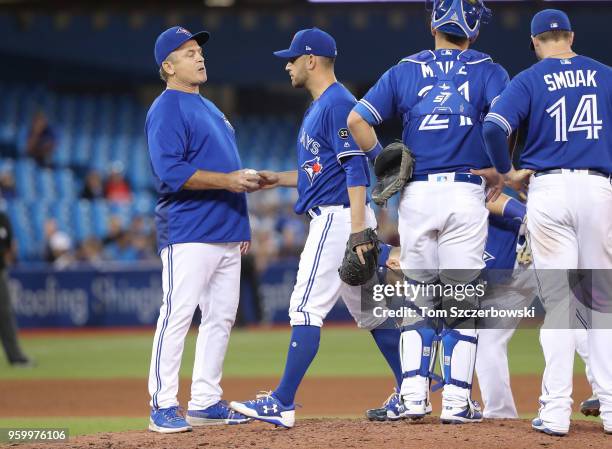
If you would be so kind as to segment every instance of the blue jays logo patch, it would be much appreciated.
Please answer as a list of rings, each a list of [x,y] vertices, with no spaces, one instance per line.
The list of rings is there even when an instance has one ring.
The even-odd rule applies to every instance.
[[[315,178],[322,173],[323,166],[320,162],[320,157],[318,156],[313,159],[304,162],[301,167],[306,173],[311,184],[313,183]]]

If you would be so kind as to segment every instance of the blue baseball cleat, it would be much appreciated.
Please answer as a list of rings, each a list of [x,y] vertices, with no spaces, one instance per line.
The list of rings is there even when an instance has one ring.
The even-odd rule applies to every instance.
[[[600,415],[600,403],[598,398],[596,394],[593,394],[591,397],[584,401],[580,405],[580,410],[583,415],[588,416],[594,416],[596,417]]]
[[[192,430],[192,428],[186,420],[180,415],[178,406],[174,406],[169,408],[157,409],[152,409],[151,411],[150,420],[148,428],[152,431],[162,433],[174,433],[187,432]]]
[[[454,424],[477,423],[484,421],[480,405],[477,401],[473,401],[469,398],[466,405],[459,407],[447,406],[443,406],[440,417],[442,424]]]
[[[251,419],[229,408],[229,407],[226,401],[220,401],[217,403],[202,410],[188,410],[186,416],[186,421],[192,426],[199,426],[223,424],[231,425],[249,423]]]
[[[431,403],[427,403],[425,407],[425,414],[421,415],[420,411],[421,407],[419,406],[419,410],[416,417],[414,415],[414,410],[407,408],[406,404],[402,401],[401,397],[398,393],[394,392],[383,404],[381,408],[370,409],[366,411],[366,416],[369,421],[394,421],[409,418],[415,420],[423,418],[426,414],[431,414],[432,410]],[[418,401],[417,403],[419,404],[422,402]],[[407,404],[415,404],[410,402]]]
[[[405,407],[404,406],[400,396],[397,392],[393,392],[380,408],[370,409],[366,411],[366,416],[369,421],[386,421],[388,420],[393,421],[404,418]]]
[[[534,418],[532,421],[532,428],[537,431],[540,432],[544,433],[548,435],[562,437],[567,435],[567,432],[565,432],[555,431],[547,427],[542,419],[538,417],[539,418]]]
[[[230,407],[237,412],[251,418],[266,422],[287,428],[292,428],[295,423],[295,405],[285,406],[270,392],[263,392],[258,394],[254,400],[242,402],[234,401],[230,402]]]

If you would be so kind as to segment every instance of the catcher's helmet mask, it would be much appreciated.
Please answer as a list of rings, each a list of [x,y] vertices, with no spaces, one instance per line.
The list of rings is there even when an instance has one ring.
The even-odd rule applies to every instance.
[[[426,0],[426,7],[432,10],[431,22],[433,28],[449,34],[466,37],[472,42],[478,35],[481,23],[488,23],[492,16],[491,10],[485,6],[483,0]]]

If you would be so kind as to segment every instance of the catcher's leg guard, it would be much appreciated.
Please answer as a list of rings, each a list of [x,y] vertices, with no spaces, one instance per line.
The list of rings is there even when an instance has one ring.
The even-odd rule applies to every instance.
[[[401,395],[406,409],[405,416],[414,419],[423,418],[429,411],[429,385],[439,341],[436,330],[428,326],[424,320],[414,325],[404,327],[400,341],[400,353],[402,364],[403,376]]]
[[[477,342],[476,330],[469,331],[465,330],[444,329],[441,334],[441,342],[442,348],[440,354],[444,385],[441,419],[442,423],[458,424],[482,421],[482,412],[479,404],[471,399],[472,381],[475,363]]]
[[[440,358],[444,384],[444,391],[443,398],[444,402],[455,403],[464,403],[470,396],[472,385],[472,381],[476,357],[477,340],[476,331],[459,330],[451,329],[444,329],[440,336],[442,349],[440,353]]]

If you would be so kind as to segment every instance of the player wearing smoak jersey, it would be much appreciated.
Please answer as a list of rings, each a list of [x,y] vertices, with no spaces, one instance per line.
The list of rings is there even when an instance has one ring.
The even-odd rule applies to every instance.
[[[451,287],[447,291],[476,282],[484,265],[483,256],[486,241],[488,212],[485,206],[485,186],[482,178],[471,171],[490,167],[481,136],[481,120],[493,101],[508,83],[508,73],[485,54],[468,48],[477,37],[481,22],[489,17],[490,13],[481,0],[437,0],[433,3],[432,32],[435,38],[435,51],[427,50],[405,58],[386,72],[356,106],[349,117],[349,128],[359,146],[371,157],[380,152],[373,126],[395,116],[401,116],[403,123],[403,141],[411,150],[415,158],[414,176],[402,193],[399,209],[399,231],[401,243],[400,266],[410,281],[435,286],[438,282]],[[401,393],[406,409],[406,415],[414,419],[423,418],[427,412],[428,390],[437,343],[443,342],[444,384],[442,422],[458,423],[482,421],[482,415],[470,396],[477,340],[475,322],[469,320],[456,327],[450,322],[440,334],[435,323],[420,317],[404,322],[401,344],[403,377]],[[424,296],[414,300],[419,307],[440,308],[442,299],[447,306],[454,297]]]
[[[565,435],[569,429],[571,409],[572,371],[575,346],[569,321],[575,314],[571,311],[575,307],[567,280],[566,270],[585,269],[601,269],[591,273],[593,284],[607,295],[594,295],[588,334],[588,350],[592,374],[601,406],[601,414],[606,432],[612,432],[612,333],[610,329],[610,275],[612,267],[612,198],[612,71],[608,66],[573,52],[572,45],[574,36],[568,16],[560,10],[544,10],[534,16],[531,29],[533,48],[541,61],[515,77],[485,118],[484,133],[488,151],[498,171],[507,175],[508,180],[515,185],[531,184],[527,208],[528,227],[546,318],[540,337],[546,363],[542,384],[541,407],[538,418],[533,421],[533,429],[552,434]],[[527,122],[528,132],[526,143],[520,159],[521,170],[514,171],[504,144],[506,137],[523,121]]]

